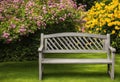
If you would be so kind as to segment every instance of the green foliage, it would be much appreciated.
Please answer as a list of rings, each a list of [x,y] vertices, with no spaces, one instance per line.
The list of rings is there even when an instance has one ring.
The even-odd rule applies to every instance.
[[[42,29],[37,31],[33,34],[31,34],[28,36],[22,36],[20,40],[21,41],[17,41],[9,44],[3,44],[1,41],[0,44],[1,42],[0,47],[0,61],[17,61],[36,60],[38,59],[38,51],[37,51],[40,44],[40,33],[50,34],[51,33],[66,32],[73,32],[77,31],[73,22],[64,22],[64,25],[63,22],[60,23],[51,25],[52,24],[50,24],[46,26],[46,29]]]
[[[114,40],[110,43],[112,43],[112,47],[113,45],[116,49],[118,54],[119,52],[120,54],[120,37],[115,37],[117,38],[113,37],[110,39]]]
[[[64,21],[66,22],[62,22],[57,24],[51,24],[53,25],[49,24],[47,25],[45,30],[44,31],[45,34],[60,33],[63,32],[76,32],[77,30],[74,24],[74,22],[70,22]]]
[[[5,44],[1,43],[0,46],[0,61],[21,61],[30,60],[28,61],[32,60],[36,60],[38,58],[38,54],[37,50],[40,44],[39,40],[40,38],[40,34],[41,33],[37,32],[34,34],[29,35],[29,37],[27,36],[22,36],[20,41],[15,42],[10,44]]]
[[[60,2],[52,0],[17,0],[16,2],[14,1],[4,0],[0,2],[1,11],[0,16],[4,18],[5,19],[0,18],[0,61],[17,61],[32,60],[36,60],[38,57],[38,53],[37,51],[40,44],[40,35],[42,32],[46,34],[52,33],[65,32],[73,32],[77,31],[76,25],[76,20],[82,21],[83,18],[85,14],[83,6],[81,5],[77,7],[76,3],[71,0],[61,0]],[[79,23],[80,26],[83,23]],[[5,12],[4,13],[4,9],[6,8]]]

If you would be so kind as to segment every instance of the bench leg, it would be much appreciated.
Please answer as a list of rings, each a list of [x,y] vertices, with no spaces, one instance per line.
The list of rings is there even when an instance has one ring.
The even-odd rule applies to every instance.
[[[40,65],[39,63],[39,80],[42,80],[42,64]]]
[[[42,59],[42,53],[39,53],[39,80],[42,80],[42,69],[43,71],[42,66],[42,61],[41,63]]]
[[[111,79],[114,80],[114,63],[113,61],[111,68]]]
[[[114,79],[114,63],[110,64],[112,65],[108,64],[108,70],[107,71],[113,81]]]
[[[107,64],[107,72],[109,75],[110,71],[110,64]]]
[[[115,60],[115,53],[112,53],[112,59],[111,72],[111,79],[114,80],[114,72]]]

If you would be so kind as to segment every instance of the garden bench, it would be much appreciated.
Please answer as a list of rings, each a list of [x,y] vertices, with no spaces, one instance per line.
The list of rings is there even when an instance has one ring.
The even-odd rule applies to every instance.
[[[107,64],[107,71],[110,75],[111,79],[114,79],[114,67],[115,59],[114,61],[115,55],[116,50],[110,46],[110,34],[104,35],[95,34],[79,33],[67,32],[69,33],[60,33],[44,35],[42,32],[41,37],[41,44],[38,50],[39,52],[39,77],[40,81],[42,78],[42,74],[43,68],[42,69],[43,64]],[[72,58],[74,59],[69,58],[65,59],[66,58],[45,58],[42,56],[46,53],[77,53],[100,53],[102,52],[106,53],[107,57],[105,58],[101,58],[93,59],[89,58],[85,59],[78,59]]]

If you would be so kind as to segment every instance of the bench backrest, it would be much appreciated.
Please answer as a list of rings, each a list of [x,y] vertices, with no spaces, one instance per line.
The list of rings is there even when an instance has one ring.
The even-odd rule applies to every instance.
[[[44,48],[43,52],[46,53],[87,53],[91,52],[89,53],[94,52],[92,53],[101,52],[107,52],[108,50],[109,45],[110,47],[110,36],[109,34],[105,35],[94,34],[80,33],[71,33],[67,32],[69,33],[60,33],[52,34],[44,35],[42,32],[41,37],[41,45],[45,46],[44,47]]]

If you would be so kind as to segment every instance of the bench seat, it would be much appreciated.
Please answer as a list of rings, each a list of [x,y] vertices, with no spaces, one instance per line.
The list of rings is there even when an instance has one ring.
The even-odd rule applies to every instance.
[[[68,59],[60,58],[62,59],[58,58],[44,58],[44,60],[42,60],[42,63],[45,64],[110,64],[113,62],[109,59]]]

